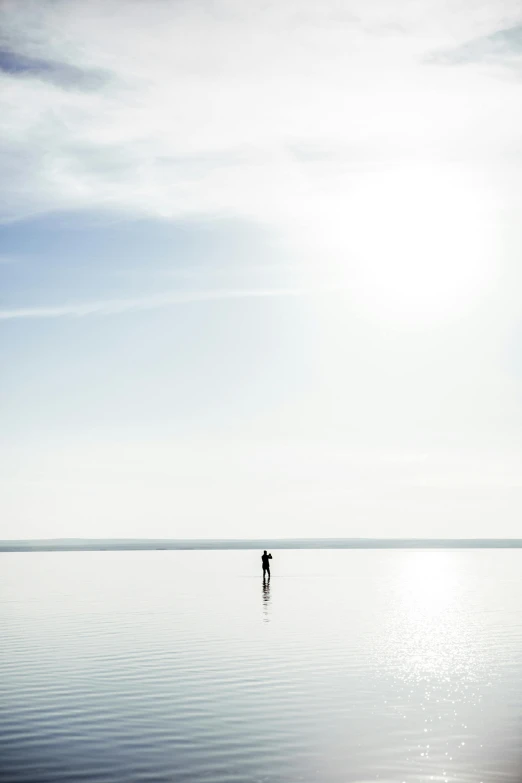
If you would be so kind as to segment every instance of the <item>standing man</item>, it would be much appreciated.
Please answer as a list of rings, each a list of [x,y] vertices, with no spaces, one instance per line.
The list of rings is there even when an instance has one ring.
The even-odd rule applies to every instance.
[[[264,580],[267,572],[270,580],[270,565],[269,560],[272,559],[272,555],[268,554],[266,549],[261,557],[262,561],[263,577]]]

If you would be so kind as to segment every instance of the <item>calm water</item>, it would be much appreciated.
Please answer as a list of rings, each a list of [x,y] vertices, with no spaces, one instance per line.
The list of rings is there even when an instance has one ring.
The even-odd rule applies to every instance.
[[[263,588],[258,551],[230,552],[141,552],[0,554],[0,780],[37,783],[168,781],[362,783],[423,783],[430,780],[463,783],[520,783],[522,779],[522,551],[276,551],[271,585]]]

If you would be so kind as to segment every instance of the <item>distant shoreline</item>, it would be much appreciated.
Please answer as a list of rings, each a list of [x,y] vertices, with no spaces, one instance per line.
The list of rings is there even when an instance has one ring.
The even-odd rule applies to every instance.
[[[423,539],[332,538],[281,539],[266,538],[268,539],[54,539],[28,540],[0,540],[0,552],[118,551],[181,550],[254,550],[267,548],[275,549],[491,549],[522,548],[522,539]]]

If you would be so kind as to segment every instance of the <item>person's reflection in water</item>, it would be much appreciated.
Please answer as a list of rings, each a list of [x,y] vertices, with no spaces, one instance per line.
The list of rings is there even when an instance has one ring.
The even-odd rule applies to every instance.
[[[262,591],[263,613],[263,622],[270,622],[270,579],[266,580],[265,576],[263,576]]]

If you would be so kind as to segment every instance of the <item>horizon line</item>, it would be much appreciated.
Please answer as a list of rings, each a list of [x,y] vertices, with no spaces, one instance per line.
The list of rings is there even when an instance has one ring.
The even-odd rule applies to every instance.
[[[0,540],[0,552],[29,551],[90,551],[155,550],[232,550],[265,548],[282,549],[385,549],[430,548],[434,549],[453,548],[522,548],[522,538],[416,538],[406,537],[384,538],[380,537],[322,538],[279,538],[267,537],[266,539],[214,538],[181,539],[163,538],[61,538],[35,539],[12,539]]]

